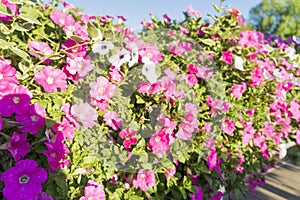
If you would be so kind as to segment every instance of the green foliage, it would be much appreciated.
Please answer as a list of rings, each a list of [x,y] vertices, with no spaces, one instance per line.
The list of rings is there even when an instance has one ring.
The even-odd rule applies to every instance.
[[[251,23],[255,29],[264,33],[276,34],[280,37],[285,38],[293,36],[300,36],[300,8],[299,1],[295,0],[263,0],[258,5],[251,9],[249,17]]]

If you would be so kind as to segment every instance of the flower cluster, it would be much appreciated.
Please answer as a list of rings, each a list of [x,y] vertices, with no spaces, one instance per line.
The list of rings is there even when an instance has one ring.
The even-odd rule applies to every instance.
[[[222,199],[223,193],[219,188],[223,187],[229,192],[238,192],[249,185],[251,191],[264,183],[264,174],[273,164],[275,156],[284,157],[288,141],[300,145],[300,103],[299,98],[300,79],[299,56],[292,44],[271,40],[262,33],[241,28],[244,24],[239,10],[233,7],[220,17],[214,17],[212,23],[203,23],[200,12],[189,5],[185,12],[186,19],[181,23],[177,23],[164,13],[162,21],[151,14],[152,22],[143,21],[143,33],[139,35],[122,23],[127,20],[122,16],[117,16],[117,23],[112,16],[89,16],[63,0],[46,4],[33,5],[32,0],[16,4],[11,1],[2,0],[2,5],[7,7],[7,13],[0,13],[2,31],[0,53],[0,180],[1,198],[12,199],[82,199],[168,199]]]

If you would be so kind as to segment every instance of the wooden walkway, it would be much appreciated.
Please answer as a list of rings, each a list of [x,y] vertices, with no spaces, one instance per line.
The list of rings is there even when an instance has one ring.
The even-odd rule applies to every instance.
[[[300,166],[292,163],[286,160],[284,160],[276,165],[274,168],[270,169],[267,175],[265,184],[261,187],[256,188],[255,193],[251,195],[251,192],[247,192],[246,197],[231,197],[231,200],[300,200]],[[228,196],[222,199],[226,200],[230,200]]]

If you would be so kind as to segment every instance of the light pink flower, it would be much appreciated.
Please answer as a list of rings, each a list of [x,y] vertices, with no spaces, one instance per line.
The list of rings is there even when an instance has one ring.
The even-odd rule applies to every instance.
[[[76,126],[65,116],[63,116],[62,121],[63,122],[57,122],[52,128],[56,133],[57,134],[62,134],[64,137],[64,139],[73,140],[74,136],[74,131],[76,130]]]
[[[223,51],[222,54],[221,61],[225,62],[226,63],[231,65],[232,63],[233,57],[232,53],[228,50],[229,51]]]
[[[222,120],[222,123],[221,127],[224,133],[225,132],[226,134],[230,134],[234,131],[235,127],[235,122],[232,120],[226,118]]]
[[[141,58],[143,63],[146,63],[150,61],[156,64],[163,59],[163,55],[159,50],[156,44],[144,43],[146,42],[141,42],[141,44],[138,44],[139,51],[138,52]]]
[[[180,31],[184,34],[189,34],[189,31],[184,27],[180,25],[179,27]]]
[[[123,129],[123,130],[119,132],[119,137],[123,139],[124,139],[123,144],[125,148],[129,149],[131,145],[132,145],[136,144],[137,140],[134,136],[136,135],[136,131],[135,130],[131,130],[129,126],[127,127],[125,128],[127,129]]]
[[[154,154],[158,154],[167,153],[169,149],[170,141],[169,134],[164,132],[163,130],[160,130],[151,136],[151,137],[149,141],[148,145],[151,149]]]
[[[246,88],[246,83],[242,82],[241,84],[234,84],[232,88],[232,93],[235,97],[235,98],[239,99],[242,95]]]
[[[299,122],[300,122],[300,105],[298,101],[296,100],[292,100],[290,103],[290,109],[289,109],[295,119]]]
[[[103,117],[106,124],[114,130],[115,130],[119,129],[122,125],[122,120],[119,116],[118,113],[117,113],[113,111],[109,111],[105,113]]]
[[[98,117],[98,113],[94,108],[89,105],[91,104],[85,103],[79,103],[81,104],[76,104],[71,107],[71,112],[73,115],[77,120],[77,121],[81,122],[84,127],[91,127],[95,125],[96,125],[96,121]]]
[[[51,93],[52,92],[57,92],[58,87],[61,91],[62,91],[66,89],[67,85],[67,80],[66,82],[67,77],[65,73],[62,70],[54,68],[51,66],[44,66],[42,70],[42,71],[35,70],[35,73],[34,80],[38,83],[42,85],[44,90],[47,92]]]
[[[176,40],[169,43],[169,52],[173,54],[174,55],[183,56],[187,53],[191,51],[193,46],[192,45],[190,42],[179,42],[179,40]]]
[[[50,46],[46,43],[44,42],[32,41],[28,43],[29,49],[29,53],[34,56],[40,59],[40,60],[44,60],[45,63],[48,63],[52,61],[50,59],[46,59],[46,57],[54,53]],[[42,54],[43,54],[43,56],[39,55]]]
[[[91,82],[89,85],[91,89],[90,92],[89,91],[91,97],[96,100],[108,100],[112,97],[113,97],[116,87],[117,86],[113,84],[108,81],[108,79],[102,76],[100,76],[97,78],[97,82]]]
[[[255,131],[254,126],[253,128],[252,124],[247,124],[245,128],[244,129],[242,138],[242,142],[247,145],[254,137]]]
[[[187,85],[192,86],[198,83],[198,80],[194,74],[186,74],[185,77],[186,77],[186,81]]]
[[[297,130],[296,133],[296,142],[299,146],[300,144],[300,130]]]
[[[80,198],[80,200],[88,200],[92,199],[97,200],[105,200],[105,194],[103,185],[100,184],[92,180],[88,180],[87,186],[85,188],[85,196]]]
[[[186,13],[187,12],[191,15],[193,15],[198,18],[199,18],[201,14],[200,13],[199,11],[195,10],[194,9],[192,6],[193,5],[189,5],[186,9]]]
[[[199,78],[206,79],[204,80],[209,80],[213,74],[213,70],[211,70],[208,68],[204,66],[199,66],[201,67],[197,67],[196,77],[197,76]]]
[[[172,168],[170,169],[166,169],[166,176],[167,180],[169,180],[174,176],[176,172],[176,168]]]
[[[60,10],[56,10],[54,11],[50,14],[50,18],[52,19],[54,23],[58,25],[63,27],[66,26],[70,26],[74,24],[75,22],[74,18],[70,15],[68,15],[64,12]]]
[[[70,74],[74,75],[78,74],[79,78],[82,78],[86,76],[94,67],[94,65],[89,57],[77,57],[71,58],[73,57],[67,57],[67,62],[66,69]]]
[[[150,187],[154,186],[156,181],[154,171],[147,171],[143,169],[138,172],[137,178],[133,179],[133,183],[134,187],[138,188],[138,186],[141,190],[145,191]]]

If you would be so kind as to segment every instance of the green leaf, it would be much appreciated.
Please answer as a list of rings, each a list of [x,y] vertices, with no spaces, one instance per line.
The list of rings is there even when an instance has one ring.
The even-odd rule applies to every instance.
[[[16,47],[12,47],[9,49],[20,57],[27,61],[30,60],[30,56],[24,51]]]
[[[2,39],[0,39],[0,48],[3,49],[8,49],[10,47],[10,43]]]
[[[5,25],[1,23],[0,26],[0,32],[6,35],[10,34],[11,32],[11,30]]]
[[[203,42],[201,43],[207,44],[205,45],[211,46],[215,44],[214,40],[210,39],[205,39],[201,41]]]
[[[0,3],[0,13],[4,14],[8,16],[12,16],[12,14],[10,10],[10,9],[7,8],[4,4]]]
[[[15,22],[14,24],[13,22],[12,28],[18,31],[22,31],[22,32],[31,30],[32,28],[32,24],[30,23],[25,23],[21,24],[17,22]]]
[[[17,17],[20,18],[30,23],[35,24],[42,25],[37,19],[32,16],[27,14],[22,13]]]
[[[11,3],[18,4],[23,4],[24,2],[24,0],[7,0]]]
[[[90,22],[88,22],[87,27],[87,31],[89,36],[93,39],[98,37],[99,35],[99,31],[101,31],[97,29],[95,25]]]

